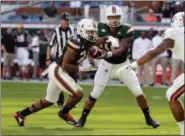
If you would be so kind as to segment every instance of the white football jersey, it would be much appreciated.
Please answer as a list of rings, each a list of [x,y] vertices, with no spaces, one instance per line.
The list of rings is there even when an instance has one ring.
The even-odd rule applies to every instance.
[[[176,58],[181,59],[184,63],[184,27],[180,27],[176,28],[170,28],[166,30],[163,36],[163,39],[167,39],[168,38],[174,40],[175,43],[173,48],[171,48],[173,55]]]

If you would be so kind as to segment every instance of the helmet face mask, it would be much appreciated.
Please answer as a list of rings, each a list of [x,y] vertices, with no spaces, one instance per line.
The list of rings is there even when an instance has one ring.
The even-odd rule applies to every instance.
[[[113,5],[111,6],[109,6],[106,10],[106,22],[108,26],[113,27],[119,27],[120,26],[123,14],[121,8],[117,7],[119,6]]]
[[[87,30],[86,32],[87,36],[87,40],[92,42],[96,41],[97,37],[97,31],[93,30]]]
[[[77,34],[81,36],[83,38],[91,42],[95,42],[97,38],[97,27],[94,21],[90,19],[83,19],[78,23],[77,28]]]
[[[121,16],[108,16],[109,24],[108,25],[112,27],[117,27],[121,24],[120,23]]]
[[[172,18],[171,26],[175,28],[179,27],[183,27],[184,25],[184,18],[185,20],[184,16],[184,12],[179,12],[175,14]]]

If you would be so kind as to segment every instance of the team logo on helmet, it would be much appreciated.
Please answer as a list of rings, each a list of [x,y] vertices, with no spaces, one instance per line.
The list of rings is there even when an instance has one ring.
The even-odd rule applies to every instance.
[[[112,13],[114,13],[115,15],[116,11],[116,7],[114,6],[112,6]]]

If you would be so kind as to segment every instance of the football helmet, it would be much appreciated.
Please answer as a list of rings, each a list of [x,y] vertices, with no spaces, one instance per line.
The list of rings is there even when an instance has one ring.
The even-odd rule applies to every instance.
[[[184,12],[179,12],[175,14],[172,18],[171,26],[174,27],[183,27],[184,25],[185,17],[184,16]]]
[[[116,27],[120,26],[123,14],[121,8],[115,5],[111,5],[113,6],[109,6],[106,10],[106,21],[107,25],[109,25],[111,27]]]
[[[82,21],[81,19],[77,25],[77,34],[81,36],[83,38],[89,41],[94,42],[96,41],[97,37],[97,26],[95,22],[96,21],[94,21],[90,19],[82,19]]]

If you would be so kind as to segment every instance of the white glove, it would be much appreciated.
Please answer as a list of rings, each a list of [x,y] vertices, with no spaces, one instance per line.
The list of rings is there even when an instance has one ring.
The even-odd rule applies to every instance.
[[[114,36],[109,36],[107,42],[110,42],[112,47],[115,48],[119,48],[120,44],[119,46],[119,40],[118,39],[113,37]]]
[[[79,66],[79,72],[86,72],[90,71],[94,71],[98,70],[91,65],[90,65],[86,67],[83,67]]]
[[[116,74],[117,76],[124,75],[122,74],[127,73],[132,70],[132,68],[129,64],[128,66],[124,66],[120,68],[117,69]]]
[[[130,72],[130,71],[134,70],[139,66],[136,61],[126,66],[124,66],[120,68],[116,71],[116,74],[119,75]]]

